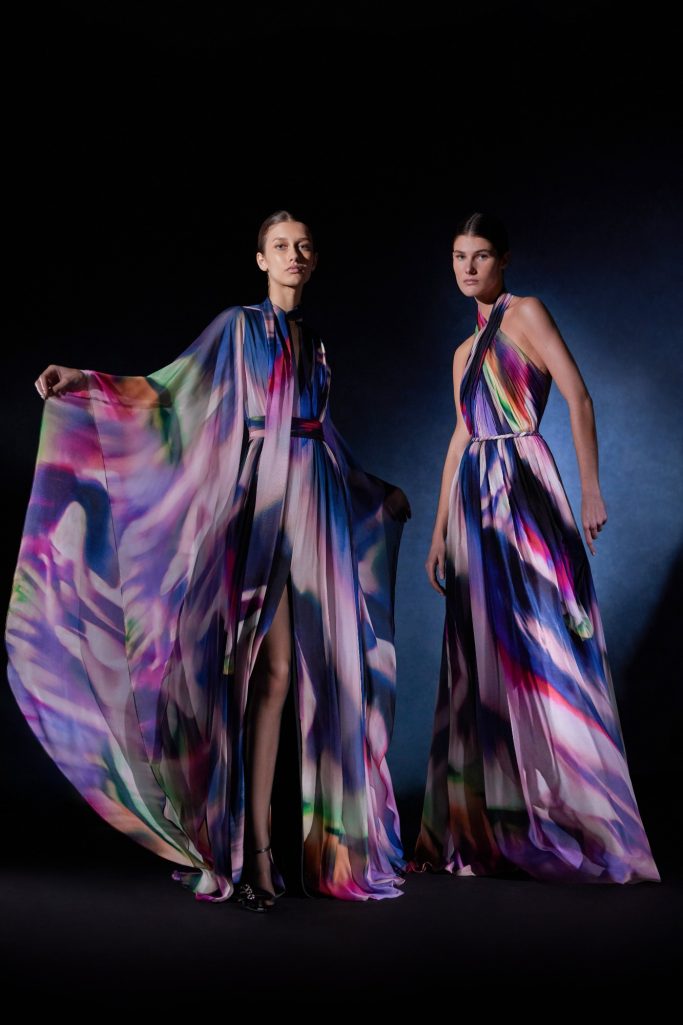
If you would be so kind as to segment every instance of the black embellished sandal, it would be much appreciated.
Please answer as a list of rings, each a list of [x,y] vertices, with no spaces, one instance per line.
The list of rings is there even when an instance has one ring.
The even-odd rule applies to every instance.
[[[276,879],[275,892],[257,886],[246,880],[242,880],[237,886],[235,896],[236,901],[245,909],[260,912],[271,911],[275,905],[275,900],[285,893],[285,887],[283,878],[274,863],[271,855],[270,860]],[[271,850],[270,844],[262,848],[256,849],[252,853],[259,853]]]
[[[263,912],[271,911],[275,906],[275,901],[274,894],[266,890],[259,887],[254,887],[247,881],[240,881],[237,886],[235,898],[237,903],[243,908],[250,911]]]

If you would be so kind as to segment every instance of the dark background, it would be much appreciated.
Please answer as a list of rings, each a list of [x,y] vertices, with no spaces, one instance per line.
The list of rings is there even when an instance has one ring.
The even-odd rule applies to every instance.
[[[427,4],[402,15],[390,4],[261,6],[71,3],[28,12],[8,22],[5,217],[8,296],[5,306],[5,581],[7,601],[34,467],[42,404],[32,383],[49,362],[124,374],[150,373],[174,359],[222,308],[261,301],[266,291],[254,258],[257,229],[268,213],[285,206],[312,226],[320,253],[319,265],[303,297],[311,320],[322,332],[334,376],[330,409],[365,468],[405,487],[414,513],[404,532],[397,593],[398,702],[390,762],[402,816],[404,844],[410,849],[417,831],[441,649],[443,605],[424,575],[445,452],[454,424],[452,350],[473,331],[476,306],[457,291],[450,264],[451,230],[458,217],[481,207],[497,212],[509,225],[512,254],[505,287],[544,299],[579,365],[594,401],[600,446],[600,478],[609,518],[592,562],[634,784],[656,861],[669,881],[681,877],[675,830],[679,794],[681,526],[681,197],[679,56],[661,4],[651,3],[628,15],[618,4],[485,3],[446,15]],[[1,698],[7,862],[18,872],[57,859],[79,878],[85,862],[100,865],[108,852],[159,879],[158,861],[100,823],[42,752],[5,686]],[[541,428],[556,458],[578,522],[581,493],[566,404],[554,385]],[[619,910],[607,933],[624,932]],[[167,894],[164,864],[159,901]]]

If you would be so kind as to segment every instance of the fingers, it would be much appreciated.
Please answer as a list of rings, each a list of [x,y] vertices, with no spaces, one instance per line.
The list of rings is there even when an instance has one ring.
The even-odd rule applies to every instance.
[[[438,582],[431,578],[430,580],[431,585],[437,593],[441,595],[445,595],[445,590]]]
[[[64,393],[76,387],[75,378],[71,374],[67,375],[62,375],[57,383],[53,386],[52,391],[54,395],[60,396]]]
[[[62,397],[65,393],[82,388],[87,384],[87,378],[85,373],[79,369],[66,368],[58,365],[49,365],[33,384],[43,400],[51,396]]]
[[[58,369],[55,365],[49,365],[39,376],[34,384],[41,398],[45,399],[54,392],[52,381],[55,377],[59,378]]]
[[[592,555],[596,555],[596,548],[593,543],[598,537],[604,526],[607,521],[607,515],[603,504],[599,503],[596,510],[591,509],[584,514],[583,527],[585,542]]]
[[[593,555],[597,554],[593,541],[597,536],[599,528],[591,524],[584,525],[584,535],[587,546]]]
[[[590,551],[594,554],[593,537],[591,526],[589,522],[584,522],[583,526],[584,538],[586,544]]]
[[[47,397],[50,387],[48,377],[48,372],[46,369],[38,378],[34,383],[35,386],[40,396],[44,399]]]
[[[443,570],[443,563],[438,557],[434,560],[430,560],[425,564],[425,568],[430,585],[442,596],[446,594],[446,589],[437,578],[435,574],[435,567],[438,566],[439,574],[442,578],[445,578],[445,574]]]
[[[584,499],[582,506],[582,523],[585,541],[592,555],[596,555],[596,548],[593,542],[597,539],[604,526],[607,521],[607,514],[604,502],[600,495]]]
[[[49,397],[58,393],[57,389],[60,385],[54,385],[48,380],[46,380],[42,375],[34,384],[39,394],[44,400]]]

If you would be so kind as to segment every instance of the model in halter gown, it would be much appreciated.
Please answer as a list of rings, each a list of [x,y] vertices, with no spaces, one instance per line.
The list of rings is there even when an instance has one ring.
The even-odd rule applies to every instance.
[[[408,871],[444,871],[466,875],[515,875],[569,882],[622,883],[660,879],[641,820],[629,773],[601,619],[586,552],[552,453],[538,429],[553,381],[549,371],[540,369],[499,327],[512,296],[504,291],[492,306],[488,323],[481,313],[460,386],[461,411],[471,436],[450,490],[445,563],[446,608],[441,667],[420,832]]]

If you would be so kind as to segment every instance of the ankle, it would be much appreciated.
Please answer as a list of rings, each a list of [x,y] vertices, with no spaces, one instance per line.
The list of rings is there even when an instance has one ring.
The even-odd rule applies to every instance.
[[[245,835],[243,842],[244,851],[251,853],[259,853],[270,849],[271,842],[268,836],[264,837],[249,837]]]

